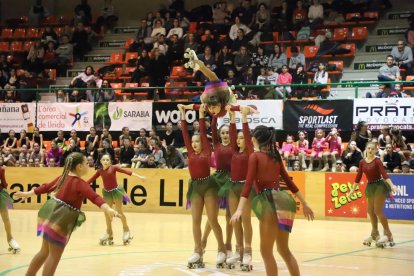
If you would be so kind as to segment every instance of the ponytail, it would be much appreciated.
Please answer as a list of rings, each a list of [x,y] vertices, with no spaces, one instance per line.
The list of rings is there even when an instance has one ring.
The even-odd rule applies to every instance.
[[[55,195],[60,191],[63,186],[66,179],[66,178],[71,171],[75,170],[77,165],[82,164],[85,158],[86,157],[82,154],[78,152],[74,152],[69,155],[66,159],[65,163],[64,170],[57,183],[54,190],[54,195]]]
[[[255,137],[259,144],[260,149],[261,148],[265,148],[269,149],[268,154],[274,161],[278,162],[282,162],[282,159],[280,154],[276,146],[276,130],[272,127],[268,127],[261,125],[257,126],[253,132],[253,137]]]

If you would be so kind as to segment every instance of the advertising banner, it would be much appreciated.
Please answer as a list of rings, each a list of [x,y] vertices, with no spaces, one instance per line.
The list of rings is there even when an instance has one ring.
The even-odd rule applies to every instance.
[[[34,128],[35,121],[36,115],[36,107],[35,103],[0,103],[0,129],[4,134],[10,130],[14,130],[17,134],[23,129],[29,132],[33,132]]]
[[[111,102],[109,103],[96,103],[94,107],[94,124],[98,131],[102,130],[104,127],[112,131],[121,131],[123,127],[128,127],[131,131],[136,131],[142,128],[150,130],[152,126],[152,102]]]
[[[366,180],[364,175],[360,183],[359,188],[351,197],[347,196],[354,183],[356,174],[332,173],[325,173],[325,216],[330,217],[348,217],[367,218],[367,201],[365,194]]]
[[[152,110],[153,114],[152,119],[152,124],[154,127],[164,125],[168,122],[173,122],[171,123],[176,124],[180,119],[180,113],[178,110],[177,105],[180,104],[186,105],[189,104],[194,104],[190,102],[154,102]],[[198,119],[198,111],[188,110],[186,112],[186,119],[187,123],[192,123]]]
[[[414,98],[371,98],[369,99],[354,99],[353,125],[355,126],[359,121],[366,121],[371,130],[380,130],[385,125],[390,125],[405,130],[414,130]]]
[[[37,108],[37,126],[43,131],[56,131],[60,130],[67,131],[74,129],[78,131],[88,131],[93,126],[93,122],[94,104],[82,102],[83,103],[38,103]]]
[[[335,128],[346,131],[352,129],[352,120],[353,100],[327,100],[305,101],[299,101],[289,100],[285,102],[283,112],[283,129],[289,131],[296,131],[304,129],[305,130],[312,131],[318,129],[329,130],[327,129]]]
[[[294,183],[295,183],[302,195],[306,195],[306,191],[305,186],[306,188],[305,181],[305,172],[290,172],[288,173]],[[292,193],[291,194],[290,190],[285,190],[292,195],[296,202],[296,214],[299,215],[303,215],[303,212],[300,200]],[[281,180],[279,184],[284,185],[283,180]]]
[[[394,195],[394,200],[386,199],[385,205],[384,212],[387,218],[391,219],[406,220],[414,220],[414,175],[408,175],[390,174],[390,178],[395,185],[399,187],[400,191]]]
[[[238,104],[251,106],[259,111],[259,114],[248,115],[248,120],[250,129],[254,129],[257,125],[264,125],[268,127],[273,127],[277,129],[282,129],[283,125],[283,100],[245,100],[241,101],[238,101]],[[228,114],[218,120],[218,125],[226,124],[230,124],[230,118]],[[242,128],[241,114],[238,112],[236,112],[236,125],[238,129]]]

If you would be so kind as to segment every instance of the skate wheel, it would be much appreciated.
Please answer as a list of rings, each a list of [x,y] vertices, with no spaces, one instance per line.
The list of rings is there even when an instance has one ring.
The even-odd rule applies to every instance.
[[[392,242],[389,244],[391,248],[392,247],[396,245],[394,244],[396,243]]]
[[[109,245],[113,245],[115,243],[113,241],[109,241],[108,243]]]

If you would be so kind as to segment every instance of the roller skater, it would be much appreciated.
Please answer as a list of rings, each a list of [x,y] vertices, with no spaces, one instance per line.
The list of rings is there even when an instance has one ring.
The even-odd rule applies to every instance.
[[[370,246],[371,246],[372,243],[377,243],[377,241],[378,241],[380,237],[378,231],[377,233],[373,233],[363,241],[363,245]]]
[[[366,143],[365,154],[365,158],[360,161],[358,173],[355,179],[355,182],[348,195],[349,198],[355,199],[356,195],[353,194],[358,190],[358,185],[362,177],[363,172],[366,176],[368,181],[365,191],[365,195],[368,200],[368,212],[372,228],[371,235],[372,241],[368,239],[364,241],[364,245],[370,244],[375,240],[377,247],[381,247],[383,248],[387,245],[393,246],[395,244],[392,238],[392,234],[388,224],[388,221],[383,211],[386,198],[391,196],[391,192],[397,192],[398,188],[394,185],[385,170],[383,164],[380,159],[375,156],[377,149],[377,144],[372,142]],[[378,225],[378,220],[382,224],[384,231],[384,237],[376,240],[379,236]],[[391,148],[392,144],[387,144],[385,148]]]
[[[243,255],[243,259],[242,262],[240,266],[242,271],[250,272],[253,268],[252,264],[251,266],[252,256],[252,249],[246,247]]]
[[[107,233],[105,233],[100,239],[100,245],[112,245],[114,244],[113,239],[114,238]]]
[[[124,245],[128,245],[131,241],[133,238],[130,234],[129,230],[128,232],[124,232],[123,235],[123,241]]]
[[[227,268],[232,269],[234,269],[236,266],[237,262],[239,262],[241,258],[239,251],[239,249],[238,248],[234,254],[230,251],[227,252],[227,258],[226,260]]]
[[[190,269],[194,269],[203,268],[205,267],[205,263],[204,265],[202,256],[200,256],[200,254],[196,252],[194,252],[188,259],[188,263],[187,267]]]
[[[13,237],[8,243],[9,244],[9,248],[8,250],[12,252],[14,254],[15,254],[21,251],[21,249],[19,245],[15,239],[14,241]]]

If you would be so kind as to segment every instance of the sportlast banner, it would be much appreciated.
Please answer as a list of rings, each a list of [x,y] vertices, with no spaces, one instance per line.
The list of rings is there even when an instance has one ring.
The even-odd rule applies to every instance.
[[[349,197],[348,194],[354,183],[356,174],[354,173],[325,173],[325,216],[330,217],[346,217],[367,218],[367,211],[368,201],[365,195],[366,184],[368,183],[364,175],[357,190],[356,190],[355,194]],[[397,193],[393,194],[393,199],[386,199],[384,210],[384,212],[389,219],[407,220],[414,220],[414,175],[393,174],[389,174],[391,181],[401,190]]]
[[[16,132],[20,132],[20,130],[25,130],[28,132],[33,132],[36,114],[36,103],[0,103],[0,128],[3,133],[13,130]]]
[[[247,116],[250,129],[254,129],[257,125],[264,125],[268,127],[273,127],[277,129],[283,129],[283,100],[245,100],[237,102],[241,105],[245,105],[250,106],[256,109],[260,113]],[[230,122],[230,118],[228,114],[218,120],[218,125],[227,124],[227,126]],[[236,111],[236,125],[238,129],[242,128],[242,117],[240,113]]]
[[[352,120],[353,100],[327,100],[305,101],[299,101],[293,100],[284,102],[283,117],[283,129],[289,131],[307,130],[312,131],[318,129],[322,129],[327,130],[332,128],[336,128],[345,131],[352,130]]]
[[[353,122],[354,126],[360,121],[366,121],[371,130],[380,130],[385,125],[390,125],[405,130],[414,130],[414,98],[371,98],[369,99],[354,99]]]

